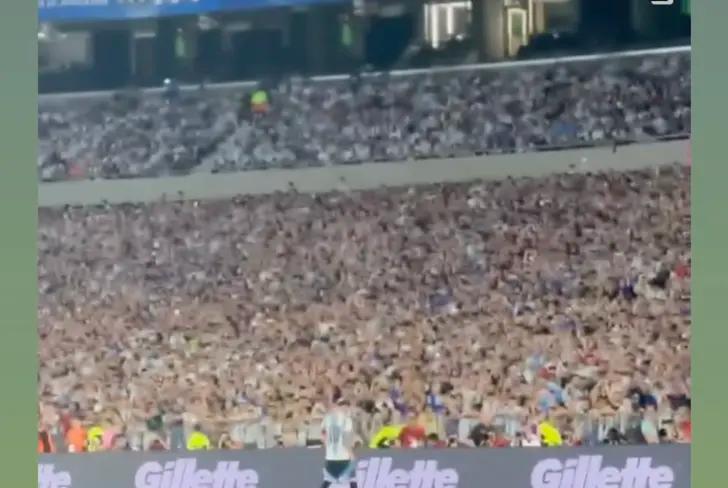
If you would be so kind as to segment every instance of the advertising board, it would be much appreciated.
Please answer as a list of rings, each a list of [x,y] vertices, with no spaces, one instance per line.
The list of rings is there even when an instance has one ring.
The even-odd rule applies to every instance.
[[[690,447],[685,445],[633,447],[606,447],[590,449],[559,448],[403,450],[363,451],[357,461],[356,475],[359,488],[684,488],[690,488]],[[156,453],[107,453],[80,455],[40,456],[38,468],[38,488],[252,488],[313,487],[320,486],[322,479],[323,451],[319,449],[273,449],[256,451],[222,451],[198,453],[178,452]]]

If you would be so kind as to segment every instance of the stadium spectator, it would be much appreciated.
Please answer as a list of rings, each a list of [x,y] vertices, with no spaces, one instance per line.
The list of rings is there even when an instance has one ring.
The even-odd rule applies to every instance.
[[[368,441],[382,426],[400,426],[419,411],[424,432],[464,444],[473,428],[482,424],[483,439],[514,439],[547,418],[566,443],[646,442],[674,424],[676,442],[690,440],[689,274],[672,272],[690,263],[690,190],[688,169],[668,166],[655,170],[566,175],[310,195],[294,192],[218,201],[40,209],[39,217],[39,396],[43,410],[82,414],[87,423],[75,420],[65,436],[70,452],[86,450],[86,427],[113,425],[123,436],[118,448],[147,449],[155,435],[167,446],[173,427],[205,436],[205,449],[225,435],[245,446],[306,445],[317,416],[336,390],[354,402],[357,436]],[[400,430],[376,446],[400,439]],[[193,426],[206,425],[204,434]]]
[[[55,445],[52,436],[48,430],[44,428],[40,428],[38,434],[38,454],[51,454],[56,452]]]
[[[38,114],[39,140],[38,172],[41,180],[52,181],[73,178],[128,178],[184,174],[194,171],[233,171],[285,167],[321,166],[374,161],[394,161],[534,150],[540,148],[649,139],[690,133],[690,54],[681,53],[495,70],[466,70],[405,76],[374,75],[353,80],[328,81],[286,80],[275,86],[257,89],[246,98],[241,112],[240,93],[234,89],[202,87],[198,90],[177,92],[176,97],[128,92],[110,98],[42,101]]]
[[[187,451],[209,450],[211,447],[211,443],[209,438],[206,434],[202,432],[202,429],[200,425],[195,425],[187,440]],[[155,441],[161,443],[157,438]]]
[[[83,426],[81,420],[77,418],[73,418],[68,429],[65,434],[66,445],[69,453],[79,453],[86,452],[87,448],[87,435],[86,430]]]
[[[413,416],[402,428],[399,434],[399,445],[404,448],[416,448],[421,447],[424,445],[427,438],[427,433],[420,416]]]

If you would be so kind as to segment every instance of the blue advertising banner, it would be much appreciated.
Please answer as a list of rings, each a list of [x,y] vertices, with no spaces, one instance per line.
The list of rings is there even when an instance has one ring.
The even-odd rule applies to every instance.
[[[79,22],[105,20],[128,20],[164,16],[187,15],[194,15],[212,12],[267,8],[297,5],[307,5],[321,3],[332,3],[344,0],[38,0],[39,21],[51,23],[56,22]]]

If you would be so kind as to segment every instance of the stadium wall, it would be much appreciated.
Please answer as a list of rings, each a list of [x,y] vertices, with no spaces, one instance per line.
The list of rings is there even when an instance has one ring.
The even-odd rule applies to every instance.
[[[690,448],[687,444],[633,447],[606,447],[590,449],[563,448],[400,450],[365,451],[357,461],[357,476],[360,488],[564,488],[628,487],[633,488],[690,488]],[[226,451],[195,453],[120,453],[50,456],[41,456],[38,467],[39,488],[254,488],[313,487],[321,485],[323,454],[322,450],[301,448],[252,451]]]
[[[39,206],[44,207],[67,205],[93,205],[103,203],[134,203],[167,200],[190,199],[220,199],[243,195],[264,194],[290,190],[292,184],[300,192],[312,193],[351,189],[370,189],[385,186],[404,186],[442,182],[455,182],[525,176],[535,177],[557,172],[575,171],[628,170],[674,163],[687,163],[689,140],[635,144],[617,147],[598,147],[529,153],[388,163],[373,163],[287,170],[274,169],[221,174],[195,173],[187,176],[117,180],[91,180],[44,183],[39,185]]]

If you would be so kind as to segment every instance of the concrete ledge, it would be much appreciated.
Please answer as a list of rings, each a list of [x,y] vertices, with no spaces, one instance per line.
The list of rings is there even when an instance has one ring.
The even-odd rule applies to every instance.
[[[291,183],[301,192],[322,192],[340,189],[367,189],[385,186],[402,186],[440,182],[455,182],[479,179],[496,179],[511,176],[540,176],[551,173],[567,171],[572,168],[578,171],[627,170],[686,161],[689,141],[677,141],[637,144],[619,147],[616,152],[609,148],[588,148],[547,152],[389,163],[370,163],[358,165],[288,170],[273,170],[251,171],[226,174],[194,174],[189,176],[122,180],[75,181],[39,184],[39,206],[44,207],[64,205],[92,205],[104,202],[115,203],[147,202],[162,199],[218,199],[244,194],[263,194],[288,190]]]

